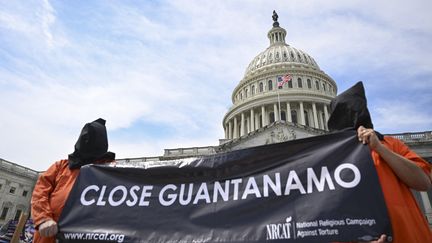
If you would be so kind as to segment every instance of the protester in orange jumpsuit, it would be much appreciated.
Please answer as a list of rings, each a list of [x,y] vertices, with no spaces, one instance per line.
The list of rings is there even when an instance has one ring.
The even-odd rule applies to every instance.
[[[331,115],[328,122],[328,128],[332,131],[342,130],[348,128],[355,128],[360,142],[369,146],[382,189],[393,231],[392,239],[388,239],[386,235],[382,235],[378,240],[373,242],[381,243],[392,240],[393,243],[419,243],[432,242],[432,235],[427,222],[409,188],[416,190],[425,191],[432,187],[431,169],[431,165],[418,156],[415,152],[411,151],[403,142],[395,138],[387,136],[383,136],[379,133],[373,130],[373,126],[367,106],[363,84],[360,82],[354,86],[333,99],[331,103]]]
[[[113,161],[115,157],[114,153],[108,151],[108,142],[105,124],[105,120],[98,119],[90,123],[87,123],[83,128],[77,142],[76,141],[74,153],[70,154],[67,160],[60,160],[55,163],[45,172],[39,177],[34,189],[31,202],[31,212],[37,231],[35,232],[34,243],[54,243],[56,235],[58,231],[57,223],[70,191],[79,173],[81,166],[96,163],[104,163]]]

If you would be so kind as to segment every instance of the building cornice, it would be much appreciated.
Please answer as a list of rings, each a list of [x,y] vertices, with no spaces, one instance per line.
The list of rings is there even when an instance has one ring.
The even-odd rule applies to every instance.
[[[22,177],[30,179],[35,180],[38,178],[39,172],[33,170],[23,166],[17,164],[0,158],[0,170],[3,171]]]

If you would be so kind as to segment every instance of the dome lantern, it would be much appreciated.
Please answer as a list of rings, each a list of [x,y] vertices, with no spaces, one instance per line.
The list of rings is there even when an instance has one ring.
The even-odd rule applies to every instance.
[[[270,41],[270,45],[262,52],[257,55],[249,64],[246,69],[245,73],[244,78],[248,78],[253,76],[267,69],[268,67],[280,64],[298,65],[299,64],[312,69],[319,71],[321,71],[319,67],[315,61],[310,55],[303,51],[295,48],[287,44],[285,38],[287,33],[285,29],[281,27],[278,21],[278,16],[276,12],[277,11],[273,11],[272,20],[273,18],[273,26],[269,31],[267,35]]]
[[[286,30],[282,28],[279,26],[278,17],[276,11],[273,11],[272,20],[273,18],[273,27],[268,33],[268,35],[267,35],[270,41],[270,45],[282,44],[286,44],[285,42]]]

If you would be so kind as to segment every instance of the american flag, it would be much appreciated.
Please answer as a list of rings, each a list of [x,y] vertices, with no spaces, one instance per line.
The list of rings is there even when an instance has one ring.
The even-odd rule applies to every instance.
[[[288,83],[292,78],[293,77],[289,74],[287,74],[283,76],[278,78],[278,87],[282,87],[284,83]]]

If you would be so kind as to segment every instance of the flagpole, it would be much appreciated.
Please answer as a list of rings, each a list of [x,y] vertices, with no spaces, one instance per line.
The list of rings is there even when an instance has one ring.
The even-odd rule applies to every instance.
[[[279,89],[279,85],[278,87],[278,91],[277,92],[278,96],[278,100],[279,112],[279,121],[281,121],[281,108],[280,104]]]

